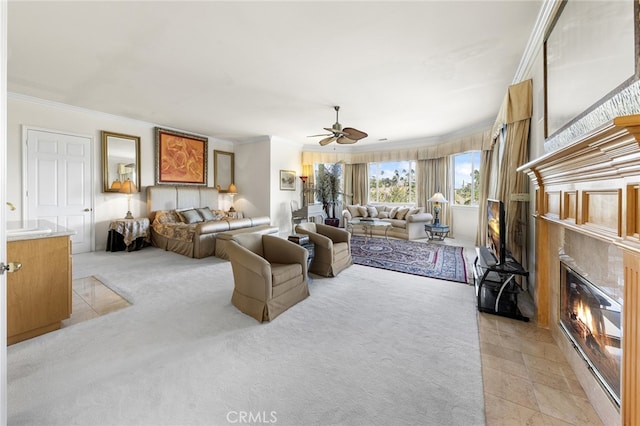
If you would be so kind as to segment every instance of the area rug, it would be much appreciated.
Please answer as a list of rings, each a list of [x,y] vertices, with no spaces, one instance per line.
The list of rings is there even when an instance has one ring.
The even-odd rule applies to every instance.
[[[466,266],[462,247],[438,244],[380,238],[367,238],[356,235],[351,237],[351,250],[354,263],[361,265],[410,274],[463,283],[467,283]]]

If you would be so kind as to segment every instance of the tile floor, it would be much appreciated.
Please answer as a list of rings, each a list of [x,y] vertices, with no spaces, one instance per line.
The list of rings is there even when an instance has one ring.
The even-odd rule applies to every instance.
[[[70,318],[62,322],[62,327],[66,327],[84,321],[130,306],[130,303],[101,282],[96,277],[92,277],[81,278],[73,280],[72,285],[73,292],[72,297],[72,314]]]
[[[555,343],[549,331],[538,327],[532,322],[524,322],[485,313],[478,313],[479,334],[484,390],[486,424],[490,426],[499,425],[515,426],[520,425],[603,425],[589,402],[571,368]],[[94,277],[73,280],[73,313],[70,319],[63,321],[63,327],[94,318],[127,307],[131,304]]]
[[[556,344],[549,330],[540,328],[533,322],[525,322],[486,313],[478,313],[478,322],[484,390],[486,426],[490,426],[583,425],[602,425],[601,420],[593,408],[566,359]],[[468,266],[468,282],[473,286],[472,267],[476,254],[475,243],[448,238],[442,244],[461,245],[465,247],[465,259]],[[535,310],[531,298],[519,297],[519,307],[525,316],[533,319]]]
[[[486,423],[488,426],[501,425],[602,425],[601,420],[591,405],[571,368],[548,330],[538,327],[532,322],[524,322],[485,313],[478,313],[478,320],[484,390]]]

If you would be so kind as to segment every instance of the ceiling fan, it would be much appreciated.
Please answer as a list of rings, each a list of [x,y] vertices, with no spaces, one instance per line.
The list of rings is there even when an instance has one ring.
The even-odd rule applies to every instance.
[[[308,137],[327,136],[319,141],[319,145],[324,146],[335,141],[339,144],[351,144],[355,143],[359,140],[368,137],[367,133],[349,127],[343,128],[338,119],[339,106],[334,106],[336,113],[336,121],[331,128],[323,128],[330,133],[326,134],[312,135]]]

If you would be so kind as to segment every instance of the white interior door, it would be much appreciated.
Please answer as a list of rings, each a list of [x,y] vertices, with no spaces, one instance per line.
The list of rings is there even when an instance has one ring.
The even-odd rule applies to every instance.
[[[93,192],[92,187],[91,154],[92,138],[88,137],[37,129],[25,128],[26,136],[26,188],[25,201],[27,219],[44,219],[73,230],[76,234],[71,237],[73,254],[92,251],[92,208]]]

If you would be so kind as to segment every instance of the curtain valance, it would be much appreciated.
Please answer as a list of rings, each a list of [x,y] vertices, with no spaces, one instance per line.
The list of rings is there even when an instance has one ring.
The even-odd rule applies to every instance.
[[[514,123],[523,120],[531,118],[532,114],[532,80],[530,79],[510,86],[505,96],[492,130],[491,134],[494,140],[501,128],[506,124]]]
[[[353,152],[349,153],[330,151],[332,152],[309,151],[302,152],[302,164],[329,163],[343,162],[347,164],[353,164],[396,161],[419,160],[440,158],[456,154],[474,150],[486,150],[491,149],[491,128],[488,128],[470,135],[457,137],[453,137],[449,140],[436,144],[419,147],[396,150],[391,149],[385,150],[379,150],[368,152]]]

